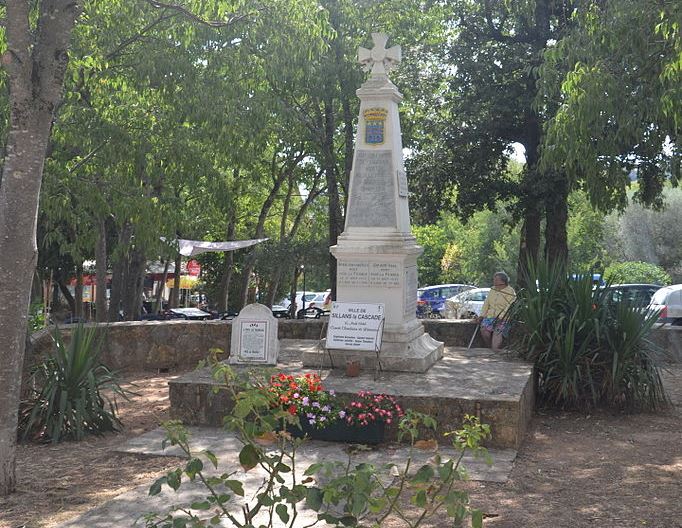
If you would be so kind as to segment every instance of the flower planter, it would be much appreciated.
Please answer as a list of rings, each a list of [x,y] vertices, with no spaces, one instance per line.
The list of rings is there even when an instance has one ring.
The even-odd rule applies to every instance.
[[[307,436],[311,439],[333,442],[366,444],[373,445],[378,444],[383,442],[385,430],[385,422],[381,421],[372,422],[365,426],[348,425],[345,421],[338,421],[329,426],[322,429],[316,428],[308,423],[305,417],[301,417],[301,428],[291,425],[287,427],[287,431],[295,437],[300,438]]]

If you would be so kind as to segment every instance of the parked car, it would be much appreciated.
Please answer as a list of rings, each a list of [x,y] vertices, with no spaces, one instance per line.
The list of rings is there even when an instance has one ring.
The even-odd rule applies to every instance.
[[[213,315],[210,313],[197,308],[172,308],[168,311],[174,315],[180,318],[190,320],[206,320],[213,319]]]
[[[664,323],[669,323],[678,326],[682,325],[682,284],[678,284],[661,288],[654,294],[648,308],[659,312],[659,322]]]
[[[418,289],[417,312],[417,317],[441,317],[441,312],[444,307],[445,300],[462,292],[476,288],[475,286],[463,284],[441,284]]]
[[[639,308],[644,308],[649,305],[653,296],[661,287],[660,285],[650,284],[616,284],[607,287],[606,302],[610,304],[626,303]]]
[[[309,291],[305,291],[305,304],[308,308],[309,303],[315,299],[319,292]],[[296,309],[299,310],[303,308],[303,291],[297,291],[295,299],[296,305]],[[283,306],[285,309],[289,309],[291,303],[291,299],[287,296],[276,304]]]
[[[483,305],[489,293],[490,288],[476,288],[461,293],[446,300],[443,312],[444,317],[456,319],[469,319],[480,316]]]
[[[331,310],[332,301],[331,296],[331,290],[326,290],[328,291],[317,293],[316,295],[310,302],[306,301],[306,308],[311,307],[319,308],[325,313],[329,313]]]
[[[279,304],[275,304],[274,306],[273,304],[271,309],[274,316],[274,317],[279,318],[290,318],[289,309]]]

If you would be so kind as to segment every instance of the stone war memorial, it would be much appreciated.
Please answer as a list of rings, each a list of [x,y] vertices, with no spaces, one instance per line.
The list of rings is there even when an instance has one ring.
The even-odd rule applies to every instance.
[[[374,49],[359,48],[358,60],[370,73],[369,78],[357,91],[360,107],[345,226],[336,246],[329,248],[337,262],[337,302],[384,303],[385,315],[381,348],[378,354],[332,348],[303,354],[304,366],[338,366],[350,361],[359,361],[363,368],[374,368],[378,357],[381,370],[416,372],[425,372],[443,356],[443,344],[424,332],[423,324],[416,319],[417,283],[417,259],[423,251],[411,232],[408,198],[408,183],[402,155],[402,140],[398,108],[402,95],[388,77],[388,72],[401,61],[400,46],[386,47],[388,37],[381,33],[372,33]]]
[[[265,339],[265,327],[272,337],[275,324],[265,325],[266,312],[250,304],[232,323],[229,363],[248,367],[277,363],[277,369],[285,374],[319,373],[326,389],[350,397],[361,391],[392,395],[405,407],[434,416],[440,433],[459,428],[465,415],[474,415],[492,427],[490,447],[518,449],[530,421],[534,398],[532,365],[504,358],[488,349],[467,347],[476,326],[471,322],[421,321],[416,318],[417,283],[417,259],[423,251],[411,233],[407,175],[404,168],[398,104],[403,97],[387,75],[402,57],[399,46],[387,47],[387,35],[373,33],[374,49],[359,48],[359,61],[369,72],[368,80],[356,91],[361,101],[345,228],[336,246],[329,248],[338,263],[337,294],[329,319],[279,322],[279,342]],[[216,384],[207,368],[186,374],[170,382],[171,416],[191,425],[219,425],[232,403],[224,394],[213,394]],[[389,430],[387,440],[395,440],[396,430]],[[272,351],[279,345],[279,357]],[[244,338],[250,344],[245,351]]]

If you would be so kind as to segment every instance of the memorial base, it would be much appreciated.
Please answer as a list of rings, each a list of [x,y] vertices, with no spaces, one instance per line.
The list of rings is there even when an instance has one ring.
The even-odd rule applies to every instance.
[[[351,350],[325,349],[324,345],[317,350],[305,350],[302,355],[303,366],[314,368],[345,368],[348,362],[357,361],[363,371],[375,371],[373,370],[422,373],[427,371],[443,356],[444,344],[434,339],[429,335],[423,332],[423,327],[421,332],[407,341],[390,341],[390,332],[385,332],[380,352],[377,357],[376,352]]]

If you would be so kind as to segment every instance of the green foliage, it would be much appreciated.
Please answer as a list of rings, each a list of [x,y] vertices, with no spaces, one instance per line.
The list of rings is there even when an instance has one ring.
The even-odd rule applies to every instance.
[[[679,242],[682,237],[682,189],[666,187],[663,192],[664,206],[661,210],[648,209],[637,203],[630,203],[622,213],[609,215],[606,220],[605,230],[608,234],[605,240],[606,248],[616,261],[643,261],[658,265],[673,277],[674,282],[682,282],[682,246]]]
[[[523,358],[534,362],[537,370],[539,398],[549,406],[583,408],[599,406],[629,409],[656,409],[667,403],[655,354],[660,352],[649,336],[658,316],[623,302],[611,307],[606,301],[607,291],[603,289],[593,289],[590,273],[579,275],[577,279],[571,278],[562,267],[542,263],[530,267],[527,282],[531,286],[518,292],[517,300],[507,315],[515,324],[519,335],[515,346]]]
[[[54,347],[41,362],[32,369],[30,383],[32,391],[27,401],[22,402],[20,413],[20,431],[24,440],[31,439],[50,440],[53,444],[66,439],[80,440],[86,435],[120,430],[122,425],[117,415],[116,396],[126,397],[126,393],[120,386],[116,375],[99,361],[103,335],[96,328],[79,325],[73,329],[68,345],[64,342],[60,330],[56,327],[53,333]]]
[[[420,286],[432,285],[440,283],[442,271],[441,266],[441,261],[446,250],[448,241],[445,231],[440,225],[425,225],[423,226],[413,226],[412,231],[417,240],[417,243],[424,248],[423,254],[419,257],[418,264],[418,274]]]
[[[543,165],[564,169],[573,181],[581,181],[593,204],[603,210],[625,207],[627,201],[628,173],[637,170],[638,184],[634,197],[643,203],[662,206],[661,192],[667,178],[676,183],[680,177],[680,151],[678,141],[682,119],[681,74],[682,38],[679,30],[682,14],[679,2],[648,0],[589,1],[573,14],[573,28],[546,51],[540,84],[543,101],[561,100],[561,104],[546,126],[547,148],[543,150]]]
[[[225,519],[236,528],[249,528],[266,518],[269,526],[275,519],[290,528],[295,528],[299,509],[303,504],[317,513],[317,521],[333,526],[379,526],[391,514],[409,528],[416,528],[439,513],[449,517],[451,526],[460,526],[469,518],[473,528],[482,528],[482,512],[470,508],[468,494],[456,484],[468,478],[461,462],[465,452],[472,452],[475,456],[486,457],[488,452],[479,443],[490,436],[490,428],[474,417],[466,416],[462,429],[448,434],[459,455],[452,460],[438,454],[436,440],[419,440],[420,431],[436,430],[436,421],[428,415],[408,411],[399,424],[399,436],[410,441],[411,451],[404,464],[377,465],[354,461],[354,457],[366,450],[362,445],[349,449],[347,461],[322,461],[311,465],[300,474],[295,471],[297,450],[304,440],[292,438],[284,429],[284,425],[296,419],[279,408],[267,394],[267,373],[238,374],[229,367],[217,362],[217,351],[213,351],[210,360],[214,376],[230,394],[235,403],[232,413],[225,418],[226,423],[237,432],[243,446],[239,454],[239,462],[246,473],[258,467],[263,477],[257,493],[244,507],[234,508],[231,503],[235,496],[244,497],[245,492],[237,470],[220,473],[208,469],[219,465],[215,455],[209,451],[192,453],[189,435],[178,422],[166,422],[166,443],[180,447],[187,457],[186,465],[169,472],[150,487],[150,495],[158,495],[165,485],[177,491],[185,479],[200,481],[208,491],[206,497],[187,506],[174,506],[167,515],[149,513],[144,518],[147,527],[163,527],[218,525]],[[412,467],[415,448],[435,450],[430,462],[417,468]],[[417,515],[408,515],[402,499],[406,499],[417,508]]]
[[[413,227],[418,243],[424,247],[424,253],[418,262],[420,285],[444,283],[462,283],[485,285],[490,282],[494,273],[501,270],[506,271],[515,280],[516,254],[519,245],[518,230],[509,228],[507,223],[511,218],[501,207],[498,212],[486,211],[476,212],[465,224],[452,213],[443,213],[439,222],[433,225]]]
[[[604,272],[604,279],[610,283],[616,284],[631,283],[642,283],[668,285],[672,283],[672,279],[668,273],[660,267],[650,263],[638,261],[631,261],[614,264],[606,268]]]
[[[569,196],[569,219],[567,227],[567,233],[569,252],[569,261],[572,269],[593,269],[597,272],[601,272],[606,265],[612,260],[613,256],[609,254],[605,242],[607,230],[603,213],[593,208],[585,192],[576,191]]]
[[[44,305],[41,303],[32,303],[29,309],[29,318],[28,329],[29,333],[32,333],[42,329],[46,326],[46,317],[44,309]]]

